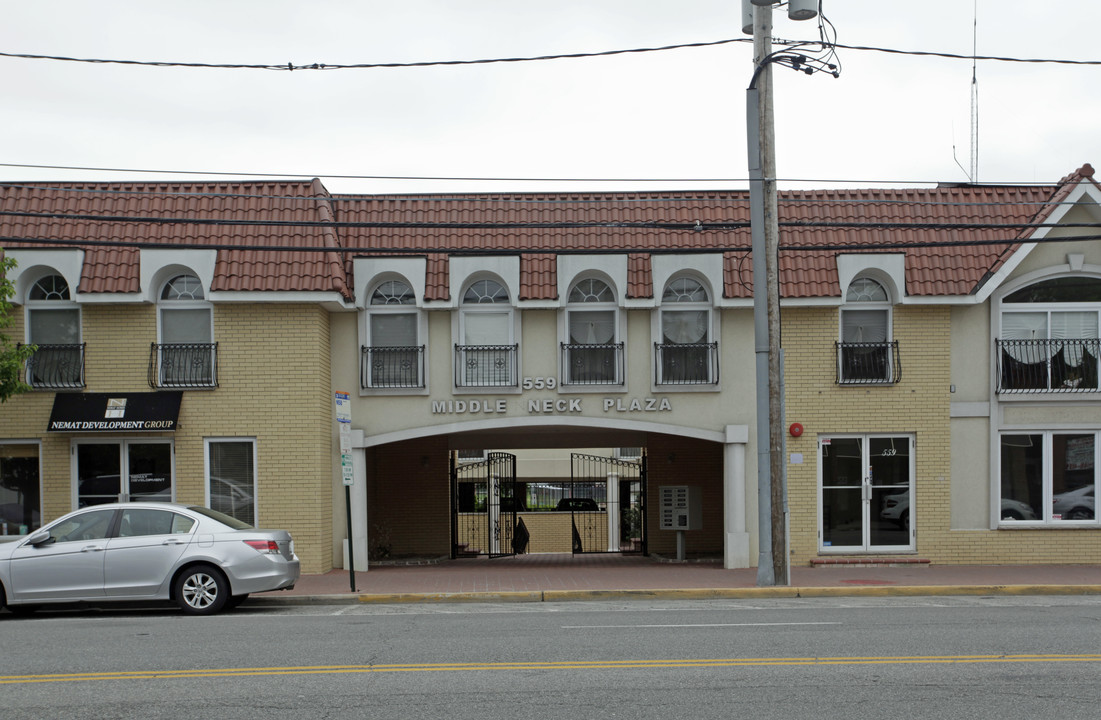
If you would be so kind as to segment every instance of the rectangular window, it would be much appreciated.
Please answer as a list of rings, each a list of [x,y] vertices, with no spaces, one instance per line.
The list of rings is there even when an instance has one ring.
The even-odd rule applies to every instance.
[[[164,441],[95,442],[77,441],[76,446],[76,507],[80,508],[103,503],[134,501],[148,501],[169,502],[173,501],[172,444]]]
[[[1001,436],[1001,498],[1000,517],[1003,522],[1026,521],[1060,524],[1071,522],[1096,523],[1095,496],[1098,479],[1098,432],[1038,432],[1026,434],[1006,434]]]
[[[38,445],[33,443],[0,443],[0,535],[19,535],[31,532],[41,526],[41,496],[39,450]]]
[[[369,321],[370,345],[365,351],[364,387],[395,388],[423,387],[422,366],[423,348],[418,346],[418,316],[414,313],[378,313],[371,314]]]
[[[227,514],[252,526],[256,525],[256,483],[255,440],[228,439],[224,440],[207,440],[207,505],[212,509]]]

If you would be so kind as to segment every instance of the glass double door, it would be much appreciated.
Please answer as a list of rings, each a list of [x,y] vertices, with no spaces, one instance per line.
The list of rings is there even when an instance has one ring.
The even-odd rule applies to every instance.
[[[173,500],[172,488],[172,445],[170,441],[128,441],[117,442],[80,442],[76,444],[76,508],[112,502],[136,500],[169,502]]]
[[[914,546],[911,500],[913,496],[913,437],[906,435],[848,435],[820,437],[819,442],[820,495],[820,550],[825,551],[862,552],[911,550]]]

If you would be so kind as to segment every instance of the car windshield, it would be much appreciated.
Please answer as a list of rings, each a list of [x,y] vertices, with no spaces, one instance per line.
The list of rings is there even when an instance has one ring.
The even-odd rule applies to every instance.
[[[226,514],[200,506],[191,506],[187,509],[217,521],[235,530],[240,530],[255,529],[251,525]]]

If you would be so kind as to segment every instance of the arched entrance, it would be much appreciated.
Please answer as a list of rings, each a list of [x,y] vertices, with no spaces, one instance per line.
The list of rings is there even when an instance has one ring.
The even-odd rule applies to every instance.
[[[703,499],[703,529],[686,532],[688,555],[710,558],[733,557],[730,538],[744,537],[744,483],[744,433],[718,433],[654,423],[578,418],[576,424],[537,422],[524,418],[503,422],[471,421],[423,430],[362,438],[367,538],[372,560],[495,557],[518,553],[570,555],[596,553],[675,555],[677,534],[661,528],[657,499],[663,486],[697,486]]]

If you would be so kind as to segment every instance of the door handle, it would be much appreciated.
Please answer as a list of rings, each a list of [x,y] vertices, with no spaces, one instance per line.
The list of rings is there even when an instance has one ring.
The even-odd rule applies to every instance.
[[[104,547],[93,545],[89,545],[81,548],[81,552],[95,552],[102,551]]]
[[[184,543],[176,538],[168,538],[162,542],[162,545],[179,545]]]

